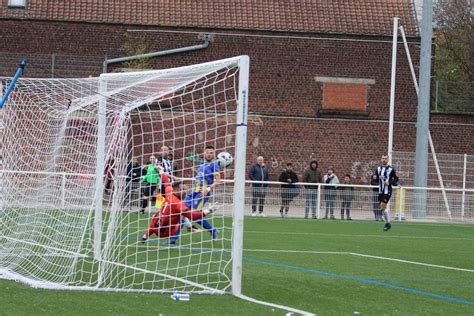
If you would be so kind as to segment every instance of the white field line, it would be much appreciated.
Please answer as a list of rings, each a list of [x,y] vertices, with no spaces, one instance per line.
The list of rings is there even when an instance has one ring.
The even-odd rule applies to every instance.
[[[250,302],[275,308],[288,311],[289,313],[286,315],[293,313],[295,313],[307,316],[315,316],[315,314],[308,312],[289,307],[287,306],[275,304],[269,302],[257,300],[247,296],[241,294],[239,295],[234,295],[239,298]]]
[[[42,245],[38,243],[30,242],[26,240],[22,240],[15,238],[10,237],[8,236],[4,236],[4,238],[9,240],[14,241],[18,244],[26,244],[39,247],[50,250],[54,250],[55,251],[60,252],[71,255],[74,257],[86,258],[88,256],[87,255],[62,249],[45,245]]]
[[[438,268],[445,269],[474,273],[474,270],[470,269],[459,268],[432,264],[419,262],[400,259],[386,257],[369,255],[357,253],[349,252],[332,252],[310,251],[290,250],[282,249],[278,249],[280,250],[274,249],[244,249],[244,252],[269,252],[296,253],[319,254],[327,254],[344,255],[348,255],[364,257],[383,260],[400,262],[403,263],[418,265]]]
[[[461,271],[474,273],[474,270],[470,269],[459,268],[446,266],[431,264],[418,262],[399,259],[393,258],[384,257],[368,255],[356,253],[348,253],[351,255],[365,257],[384,260],[394,261],[398,262],[425,266],[452,270]]]
[[[215,289],[212,288],[201,284],[177,277],[155,271],[151,271],[146,269],[141,268],[127,265],[117,262],[110,261],[106,260],[101,260],[101,262],[106,263],[141,272],[148,273],[152,274],[184,283],[184,284],[200,288],[204,290],[207,290],[212,293],[217,294],[225,294],[225,292],[221,290]]]
[[[474,238],[452,237],[441,237],[419,236],[409,236],[386,234],[387,235],[367,234],[345,234],[323,233],[304,233],[300,232],[280,231],[254,231],[246,230],[245,233],[269,234],[288,235],[309,235],[320,236],[343,237],[349,237],[354,238],[352,237],[386,238],[394,238],[401,239],[399,238],[412,239],[427,239],[448,240],[467,240],[474,241]]]

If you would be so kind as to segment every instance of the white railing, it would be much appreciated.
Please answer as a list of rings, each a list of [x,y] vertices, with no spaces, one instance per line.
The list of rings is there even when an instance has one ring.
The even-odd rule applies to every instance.
[[[313,184],[297,183],[298,189],[283,189],[280,182],[258,182],[248,181],[245,190],[245,215],[252,215],[252,205],[254,198],[258,202],[260,196],[264,196],[263,202],[263,213],[267,216],[279,217],[282,199],[289,199],[289,209],[288,216],[295,218],[312,218],[313,213],[319,219],[324,218],[327,208],[330,219],[330,206],[333,205],[333,214],[336,219],[341,219],[341,208],[343,200],[350,201],[350,217],[355,220],[375,220],[374,212],[378,207],[378,191],[374,191],[377,187],[366,185],[347,185],[341,184],[329,195],[327,187],[334,185],[322,184]],[[2,200],[3,205],[7,207],[76,209],[89,209],[93,200],[95,175],[84,173],[65,173],[0,170],[0,179],[5,185],[3,189]],[[410,186],[394,187],[390,204],[391,214],[396,220],[431,221],[474,222],[474,189],[469,189],[444,188],[450,208],[447,209],[441,188],[418,188]],[[126,192],[120,194],[124,200],[121,207],[123,211],[139,211],[141,202],[141,192],[143,185],[138,182],[129,182],[125,187]],[[227,180],[225,185],[219,186],[213,194],[213,201],[226,207],[232,205],[233,199],[233,184],[232,180]],[[110,205],[114,194],[113,183],[111,189],[104,192],[104,206]],[[426,196],[427,209],[419,209],[417,201],[420,196]],[[150,202],[148,212],[158,211]],[[253,187],[253,184],[267,185],[263,187]],[[353,188],[346,191],[342,188]],[[256,213],[260,210],[257,204]]]

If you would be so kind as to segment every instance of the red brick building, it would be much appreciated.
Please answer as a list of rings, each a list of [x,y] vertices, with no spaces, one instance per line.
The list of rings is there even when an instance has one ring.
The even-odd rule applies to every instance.
[[[365,183],[372,168],[387,147],[393,17],[398,16],[406,31],[414,63],[418,64],[419,44],[420,40],[412,0],[288,0],[260,1],[256,0],[146,1],[28,0],[25,7],[12,7],[9,0],[2,0],[0,8],[0,38],[3,44],[0,50],[0,76],[11,76],[19,60],[26,57],[32,62],[25,76],[62,77],[97,75],[101,72],[103,59],[130,55],[124,48],[126,43],[142,43],[150,52],[201,44],[200,33],[213,33],[212,43],[205,49],[153,59],[151,65],[157,68],[174,67],[246,54],[251,58],[249,112],[252,123],[248,132],[248,164],[252,163],[257,155],[264,155],[274,180],[287,161],[292,161],[300,174],[312,159],[319,160],[321,170],[332,164],[339,175],[349,173],[359,182]],[[402,43],[398,47],[394,150],[415,151],[416,96]],[[474,154],[474,116],[431,114],[431,131],[437,152]]]

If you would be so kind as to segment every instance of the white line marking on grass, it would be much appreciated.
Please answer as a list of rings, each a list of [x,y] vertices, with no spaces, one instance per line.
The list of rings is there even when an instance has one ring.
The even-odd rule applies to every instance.
[[[433,267],[437,268],[453,270],[474,273],[474,270],[454,267],[445,266],[419,262],[400,259],[386,257],[369,255],[357,253],[349,252],[333,252],[313,251],[297,250],[275,249],[244,249],[244,252],[267,252],[298,253],[321,254],[349,255],[356,256],[364,257],[383,260],[400,262],[403,263],[418,265]]]
[[[371,234],[373,235],[365,234],[345,234],[323,233],[304,233],[300,232],[280,231],[250,231],[246,230],[245,233],[271,234],[286,235],[309,235],[320,236],[343,237],[365,237],[374,238],[372,237],[381,238],[394,238],[417,239],[428,239],[451,240],[469,240],[473,242],[474,238],[452,237],[441,237],[419,236],[414,236],[392,235],[381,235]]]
[[[401,259],[391,258],[378,256],[368,255],[356,253],[348,253],[355,256],[367,257],[370,258],[385,260],[393,261],[411,264],[418,265],[433,267],[452,270],[468,272],[474,273],[474,270],[470,269],[459,268],[446,266],[431,264],[412,261],[405,260]]]
[[[315,251],[295,250],[285,250],[265,249],[244,249],[245,252],[276,252],[295,253],[301,253],[320,254],[336,254],[345,255],[352,254],[349,252],[333,252],[319,251]]]
[[[289,307],[287,306],[275,304],[269,302],[261,301],[241,294],[239,295],[234,295],[237,297],[244,300],[252,302],[258,304],[272,307],[303,315],[308,316],[315,316],[315,314],[308,312]]]

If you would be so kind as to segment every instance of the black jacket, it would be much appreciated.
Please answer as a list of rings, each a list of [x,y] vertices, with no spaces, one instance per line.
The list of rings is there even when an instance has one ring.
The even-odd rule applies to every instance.
[[[129,181],[138,182],[140,181],[143,174],[142,171],[142,167],[138,163],[135,165],[134,165],[130,162],[127,166],[127,179],[126,177],[127,182]]]
[[[269,181],[269,176],[268,169],[265,165],[261,166],[256,163],[249,169],[248,175],[249,179],[255,181]],[[267,187],[269,183],[252,183],[252,186],[257,187]]]
[[[286,184],[282,184],[281,187],[284,188],[290,188],[294,187],[294,184],[298,182],[298,177],[296,173],[292,171],[289,171],[285,170],[280,174],[278,182],[283,182]],[[287,182],[288,178],[292,180],[291,184]]]

